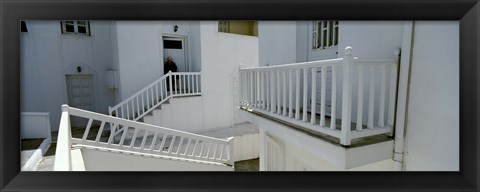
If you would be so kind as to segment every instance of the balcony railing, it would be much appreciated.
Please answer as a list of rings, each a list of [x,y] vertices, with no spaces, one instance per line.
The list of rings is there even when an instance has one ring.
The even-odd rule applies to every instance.
[[[338,138],[342,145],[350,145],[353,139],[388,133],[391,134],[393,130],[397,80],[397,71],[400,50],[395,50],[394,59],[360,59],[352,57],[352,47],[347,47],[343,58],[264,67],[241,68],[239,73],[240,89],[240,103],[242,107],[283,120],[287,122]],[[317,98],[320,98],[319,113],[317,111]],[[376,81],[379,74],[380,82]],[[331,99],[327,102],[327,96]],[[351,106],[356,107],[354,111]],[[327,114],[327,107],[330,111]]]

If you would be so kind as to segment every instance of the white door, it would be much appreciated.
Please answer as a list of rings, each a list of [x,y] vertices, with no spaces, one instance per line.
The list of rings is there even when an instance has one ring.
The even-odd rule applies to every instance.
[[[188,72],[189,70],[187,66],[186,54],[185,49],[185,40],[182,38],[163,37],[163,42],[163,56],[164,62],[162,63],[166,63],[167,57],[172,57],[173,61],[177,66],[178,73],[179,72]]]
[[[90,111],[94,111],[94,106],[93,102],[94,100],[92,75],[66,75],[67,82],[67,86],[68,104],[71,107],[78,108]],[[71,123],[72,127],[86,126],[86,119],[82,119],[73,117],[71,117]]]

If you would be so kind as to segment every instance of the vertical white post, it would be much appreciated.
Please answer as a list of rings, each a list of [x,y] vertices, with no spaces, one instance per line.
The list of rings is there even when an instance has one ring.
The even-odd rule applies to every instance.
[[[363,65],[359,65],[359,76],[358,83],[357,108],[357,115],[356,130],[358,131],[362,131],[363,127],[362,128],[363,112],[363,93],[364,85],[363,81],[364,73],[364,67]]]
[[[331,106],[331,114],[330,129],[336,129],[336,100],[337,74],[337,69],[336,65],[333,65],[332,68],[332,89]]]
[[[170,85],[170,97],[173,93],[173,86],[172,88],[173,81],[172,83],[173,80],[172,75],[172,71],[169,71],[168,74],[167,79],[168,77],[168,82]]]
[[[261,91],[260,86],[261,85],[260,82],[260,71],[257,71],[256,74],[256,106],[258,109],[261,105],[260,100],[261,102],[261,98],[260,91]]]
[[[350,145],[351,143],[350,135],[351,133],[351,86],[351,69],[350,69],[353,64],[352,48],[349,46],[345,48],[345,54],[343,60],[343,85],[342,108],[342,115],[341,132],[341,136],[340,141],[342,145]]]
[[[368,123],[367,122],[369,130],[374,128],[374,109],[375,85],[375,73],[374,66],[372,65],[370,65],[370,70],[369,95],[369,106]]]
[[[289,76],[289,90],[288,88],[289,92],[289,109],[288,114],[289,118],[292,118],[293,116],[293,89],[292,91],[293,87],[293,70],[289,70],[288,72]]]
[[[250,79],[251,83],[250,81],[251,88],[250,86],[251,94],[251,99],[250,106],[254,107],[255,103],[255,88],[254,77],[255,79],[254,71],[251,71],[250,74]]]
[[[316,67],[312,67],[311,72],[312,77],[311,98],[311,124],[315,124],[316,122],[316,79],[317,69]]]
[[[271,99],[270,100],[270,112],[273,113],[275,112],[276,104],[275,97],[276,99],[275,94],[275,75],[274,77],[275,71],[271,71],[270,74],[270,90],[271,88],[270,95]]]
[[[381,79],[380,96],[379,113],[378,126],[382,128],[384,127],[384,122],[385,108],[386,90],[386,66],[387,65],[383,64],[381,66]]]
[[[295,106],[295,119],[297,119],[297,121],[300,117],[300,69],[295,69],[295,74],[296,72],[295,79],[296,85],[295,89],[296,93]]]
[[[320,125],[321,127],[325,127],[325,118],[326,94],[326,87],[327,69],[327,65],[326,67],[325,65],[321,67],[321,96],[320,101],[321,99],[320,112]]]
[[[286,70],[282,72],[280,73],[282,73],[283,83],[283,103],[282,108],[283,112],[282,115],[285,116],[287,115],[287,72]]]
[[[270,75],[269,71],[265,71],[265,82],[266,88],[265,86],[266,96],[266,100],[265,109],[266,111],[270,110],[271,103],[270,96],[271,85],[270,84]]]
[[[276,99],[277,108],[276,112],[277,114],[281,114],[281,90],[280,75],[280,71],[277,70],[276,73],[276,80],[277,84],[276,82],[277,94],[276,93],[277,97],[277,101]]]
[[[396,100],[397,84],[397,70],[400,54],[400,49],[396,49],[394,52],[395,64],[391,66],[391,71],[390,78],[391,76],[390,83],[389,102],[388,119],[387,124],[388,126],[392,126],[394,125],[395,107]]]
[[[304,68],[303,79],[303,121],[306,122],[307,120],[307,99],[308,79],[308,69],[306,68]]]
[[[234,144],[234,137],[230,137],[227,139],[229,150],[229,164],[232,166],[234,166],[235,159]]]

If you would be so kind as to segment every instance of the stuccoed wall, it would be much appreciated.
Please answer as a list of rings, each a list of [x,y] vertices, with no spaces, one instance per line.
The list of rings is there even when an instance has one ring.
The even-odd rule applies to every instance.
[[[46,112],[50,113],[51,125],[52,131],[58,130],[61,112],[60,108],[62,104],[67,104],[68,100],[66,86],[66,74],[91,74],[93,75],[94,109],[96,112],[106,113],[109,105],[113,105],[114,91],[108,89],[105,84],[104,75],[105,71],[114,69],[112,58],[111,30],[112,26],[112,22],[108,21],[90,21],[91,36],[69,35],[62,34],[60,21],[26,21],[28,32],[22,32],[20,41],[21,95],[21,112]],[[83,71],[79,73],[75,70],[77,66],[81,66]]]
[[[203,117],[206,129],[210,128],[225,127],[232,125],[232,123],[239,123],[243,121],[237,117],[238,110],[233,107],[238,104],[238,97],[234,98],[235,92],[232,92],[232,76],[237,75],[240,63],[245,67],[251,67],[258,66],[258,54],[259,50],[257,37],[224,33],[218,32],[218,22],[214,21],[202,21],[200,24],[201,40],[202,88],[203,103],[204,109]]]
[[[411,63],[411,70],[410,89],[406,133],[406,151],[404,159],[406,164],[406,170],[413,171],[429,171],[434,170],[455,171],[459,171],[459,50],[459,22],[455,21],[445,22],[423,21],[414,23],[414,39]]]

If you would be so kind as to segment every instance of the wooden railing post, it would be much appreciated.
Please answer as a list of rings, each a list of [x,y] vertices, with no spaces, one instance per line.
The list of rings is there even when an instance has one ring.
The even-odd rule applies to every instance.
[[[349,46],[345,48],[345,54],[343,58],[343,82],[342,105],[342,113],[341,128],[341,132],[340,143],[343,145],[351,145],[351,140],[350,136],[351,132],[351,105],[352,105],[351,101],[352,77],[351,79],[352,73],[351,68],[353,64],[352,47]]]

